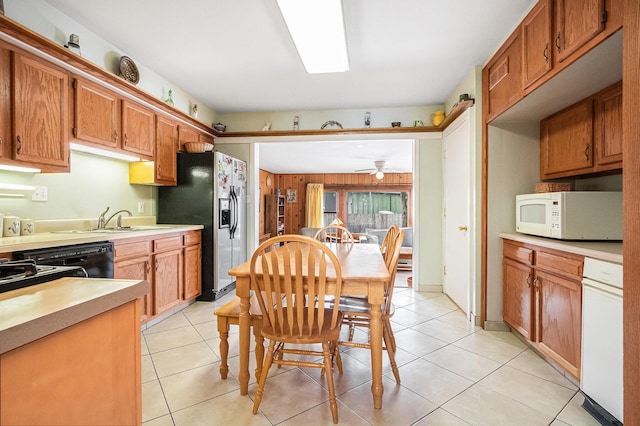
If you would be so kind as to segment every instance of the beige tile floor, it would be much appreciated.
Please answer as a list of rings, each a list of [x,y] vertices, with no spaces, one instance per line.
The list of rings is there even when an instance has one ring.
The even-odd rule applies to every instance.
[[[447,296],[441,293],[416,292],[408,288],[397,288],[393,298],[397,309],[392,323],[398,346],[396,357],[403,383],[396,384],[385,353],[383,357],[383,409],[375,410],[372,405],[369,353],[364,349],[342,348],[344,375],[335,374],[340,424],[357,425],[598,425],[581,407],[583,397],[574,385],[540,358],[511,333],[485,331],[470,324]],[[216,302],[196,302],[142,332],[142,372],[143,420],[145,426],[242,425],[332,425],[325,382],[317,369],[271,368],[259,414],[252,415],[253,396],[256,388],[255,377],[250,381],[249,396],[240,396],[236,376],[238,369],[238,327],[232,326],[230,340],[230,374],[226,381],[219,376],[219,341],[214,310],[235,296],[228,295]]]

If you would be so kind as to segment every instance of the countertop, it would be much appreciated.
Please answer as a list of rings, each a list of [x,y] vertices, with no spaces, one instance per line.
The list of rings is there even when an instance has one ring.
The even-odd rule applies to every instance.
[[[150,284],[146,281],[66,277],[53,281],[16,290],[0,293],[0,354],[4,353],[35,340],[51,334],[143,296],[150,291]]]
[[[203,225],[156,224],[156,225],[145,226],[146,230],[139,230],[128,232],[108,232],[100,233],[96,232],[86,233],[70,233],[46,232],[36,233],[30,236],[8,237],[0,238],[0,253],[9,253],[17,251],[60,246],[84,243],[103,241],[111,241],[141,237],[147,237],[155,235],[159,235],[203,229]]]
[[[580,241],[566,241],[534,236],[518,233],[501,233],[500,237],[504,239],[530,244],[580,255],[605,261],[621,264],[623,263],[623,243],[619,241],[615,242],[603,241],[592,242]]]

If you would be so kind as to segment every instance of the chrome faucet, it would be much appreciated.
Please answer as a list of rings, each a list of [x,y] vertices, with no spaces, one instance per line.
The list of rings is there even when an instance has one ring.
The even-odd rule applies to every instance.
[[[108,211],[109,211],[110,207],[107,207],[99,216],[98,218],[97,229],[104,229],[106,226],[105,216]]]
[[[105,216],[111,207],[107,207],[99,216],[98,220],[97,229],[105,229],[108,223],[118,214],[117,223],[117,227],[120,228],[122,227],[122,218],[120,213],[127,213],[130,217],[134,215],[128,210],[124,209],[119,210],[107,218],[105,220]]]
[[[125,209],[121,209],[116,212],[104,221],[104,228],[109,223],[111,219],[117,215],[118,215],[117,220],[117,225],[116,223],[117,228],[122,228],[122,217],[119,213],[127,213],[129,217],[133,216],[131,212],[130,211]]]

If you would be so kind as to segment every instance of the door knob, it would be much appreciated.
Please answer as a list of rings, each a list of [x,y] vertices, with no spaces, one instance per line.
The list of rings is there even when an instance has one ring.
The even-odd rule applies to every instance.
[[[461,231],[467,231],[468,229],[468,227],[466,226],[458,226],[458,229]]]

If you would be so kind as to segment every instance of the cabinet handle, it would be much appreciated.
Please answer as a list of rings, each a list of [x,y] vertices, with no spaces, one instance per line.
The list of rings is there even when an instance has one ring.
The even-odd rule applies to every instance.
[[[128,139],[126,131],[124,134],[124,145],[126,146],[128,143]]]
[[[530,288],[532,283],[531,282],[531,276],[529,275],[527,275],[526,279],[526,283],[527,283],[529,288]]]
[[[590,149],[590,145],[588,143],[585,148],[584,153],[586,160],[589,160],[590,158],[590,152],[589,154]]]
[[[0,149],[2,147],[3,139],[4,138],[0,137]]]
[[[146,273],[149,274],[151,269],[150,264],[150,263],[148,260],[146,263]]]
[[[536,277],[533,281],[534,286],[536,289],[537,292],[539,289],[538,280]]]
[[[559,31],[555,40],[555,44],[557,49],[557,51],[559,54],[561,50],[560,43],[560,39],[561,35]]]
[[[17,148],[16,150],[17,154],[21,154],[22,143],[21,136],[18,135],[17,138]]]
[[[549,63],[549,47],[548,43],[547,43],[543,52],[544,57],[547,64]]]
[[[114,138],[116,144],[118,141],[118,131],[116,130],[114,130]]]

